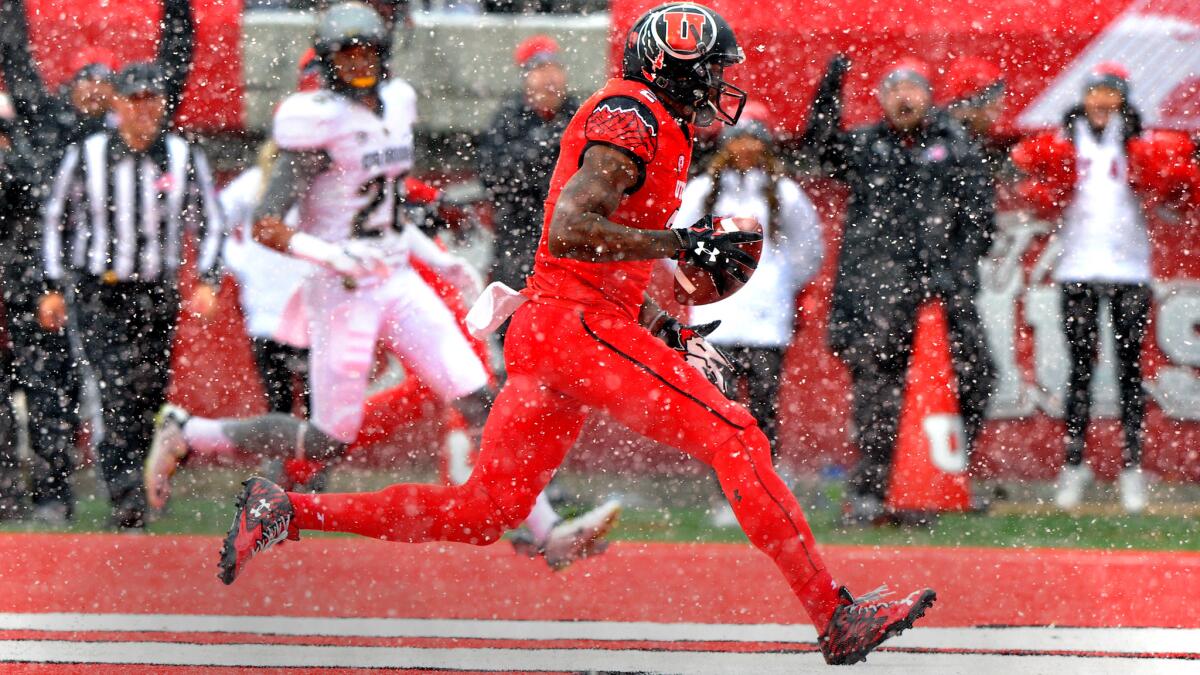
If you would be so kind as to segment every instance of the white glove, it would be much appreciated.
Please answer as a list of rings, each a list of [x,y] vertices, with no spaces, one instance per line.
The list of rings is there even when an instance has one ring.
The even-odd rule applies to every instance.
[[[289,252],[295,256],[315,263],[351,279],[361,279],[374,276],[385,277],[391,272],[384,253],[368,242],[357,240],[352,240],[339,244],[328,242],[308,234],[297,232],[291,238],[289,244]]]

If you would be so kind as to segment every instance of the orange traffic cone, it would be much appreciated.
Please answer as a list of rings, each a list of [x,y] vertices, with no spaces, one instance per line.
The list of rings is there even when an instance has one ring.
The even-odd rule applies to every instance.
[[[919,312],[893,459],[887,502],[888,509],[897,514],[925,516],[948,511],[966,511],[970,509],[970,489],[967,474],[968,461],[965,432],[958,402],[956,380],[951,361],[945,313],[940,300],[924,303]]]

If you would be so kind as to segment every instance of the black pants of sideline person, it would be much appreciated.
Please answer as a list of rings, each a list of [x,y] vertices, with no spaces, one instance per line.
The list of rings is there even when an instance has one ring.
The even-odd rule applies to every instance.
[[[1090,417],[1091,399],[1090,387],[1099,343],[1099,308],[1101,299],[1108,299],[1114,335],[1122,422],[1125,438],[1124,467],[1138,467],[1141,457],[1141,433],[1145,410],[1145,396],[1140,359],[1153,294],[1148,284],[1093,283],[1069,283],[1062,286],[1064,327],[1071,363],[1065,407],[1067,434],[1067,463],[1074,465],[1082,464],[1086,433]]]
[[[743,382],[745,387],[745,403],[770,442],[773,456],[777,456],[778,422],[778,409],[777,402],[784,351],[781,347],[760,347],[740,345],[718,345],[730,358],[739,379],[739,391]]]
[[[915,297],[912,302],[896,305],[899,310],[889,323],[889,330],[877,331],[882,343],[850,348],[843,356],[851,371],[855,436],[862,456],[850,476],[849,487],[854,494],[886,499],[892,459],[897,436],[919,305]],[[959,404],[969,451],[982,427],[995,372],[972,291],[943,296],[949,334],[951,358],[957,380]]]
[[[295,410],[298,400],[303,401],[307,410],[311,410],[308,381],[308,351],[265,338],[252,338],[252,349],[264,388],[270,412],[291,413]]]
[[[5,310],[12,349],[10,367],[12,393],[21,392],[25,394],[25,409],[29,414],[29,442],[32,455],[29,478],[29,496],[33,507],[53,507],[69,519],[74,509],[74,496],[71,490],[71,475],[74,471],[74,440],[79,424],[80,377],[78,367],[66,331],[51,333],[37,324],[37,301],[41,294],[42,282],[35,277],[31,261],[37,254],[19,241],[11,239],[0,242],[7,250],[2,258]]]
[[[173,287],[155,283],[127,282],[108,284],[88,281],[81,283],[72,308],[76,315],[78,328],[87,360],[98,380],[104,433],[98,447],[100,467],[114,508],[113,523],[120,527],[144,527],[145,496],[142,479],[142,467],[152,438],[155,414],[165,401],[170,371],[171,344],[179,310],[179,295]]]

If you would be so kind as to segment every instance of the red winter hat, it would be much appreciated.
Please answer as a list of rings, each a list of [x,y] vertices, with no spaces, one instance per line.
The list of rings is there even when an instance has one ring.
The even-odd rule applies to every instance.
[[[1130,85],[1129,81],[1130,75],[1128,69],[1118,63],[1109,61],[1098,64],[1092,69],[1084,83],[1084,93],[1099,87],[1108,87],[1116,90],[1127,100],[1129,96]]]
[[[878,88],[880,95],[902,82],[912,82],[921,86],[932,94],[931,77],[931,72],[928,64],[922,60],[912,57],[906,57],[897,61],[888,68],[881,79]]]
[[[976,57],[966,56],[954,60],[949,67],[943,80],[943,96],[947,105],[961,104],[976,105],[989,102],[1004,90],[1004,81],[1000,69],[991,62]]]
[[[559,63],[560,46],[557,41],[546,35],[535,35],[523,41],[514,49],[513,56],[517,66],[527,71],[546,63]]]

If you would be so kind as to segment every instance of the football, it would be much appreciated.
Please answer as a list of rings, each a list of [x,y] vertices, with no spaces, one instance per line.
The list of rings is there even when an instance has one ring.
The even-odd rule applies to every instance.
[[[726,274],[724,292],[719,291],[717,282],[709,272],[685,262],[678,262],[674,272],[674,293],[676,301],[686,306],[706,305],[725,299],[740,290],[744,284]],[[756,219],[748,217],[714,217],[714,228],[728,232],[741,231],[763,234],[763,228]],[[757,264],[761,257],[763,242],[759,240],[751,243],[739,244],[740,248],[751,256]]]

